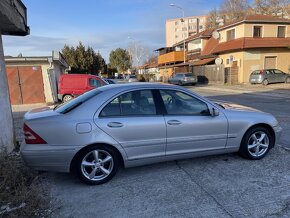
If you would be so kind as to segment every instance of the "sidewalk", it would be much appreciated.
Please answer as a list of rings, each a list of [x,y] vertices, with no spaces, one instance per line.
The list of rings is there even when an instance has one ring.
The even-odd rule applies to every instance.
[[[247,94],[256,95],[279,98],[289,98],[290,100],[290,84],[285,84],[281,83],[283,84],[272,84],[267,86],[259,85],[251,85],[247,84],[231,85],[216,84],[202,85],[198,85],[194,88],[201,90],[217,91],[222,92],[229,92],[233,94]]]

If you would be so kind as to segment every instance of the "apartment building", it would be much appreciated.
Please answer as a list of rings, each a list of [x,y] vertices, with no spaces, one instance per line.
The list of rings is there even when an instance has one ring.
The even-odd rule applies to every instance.
[[[159,49],[158,63],[160,67],[171,73],[178,72],[178,67],[182,65],[190,71],[192,67],[204,65],[222,65],[225,70],[235,68],[237,73],[237,83],[248,83],[250,75],[252,71],[267,68],[275,68],[286,72],[290,72],[290,19],[281,18],[265,15],[251,14],[239,21],[222,26],[214,30],[206,30],[195,35],[191,36],[186,39],[186,63],[184,63],[183,55],[182,42],[174,44],[171,48]],[[164,70],[160,70],[163,74]]]
[[[184,18],[178,18],[174,19],[166,20],[166,47],[170,47],[188,37],[196,34],[201,31],[205,30],[206,24],[206,16],[193,16],[191,17],[187,17],[183,19]]]

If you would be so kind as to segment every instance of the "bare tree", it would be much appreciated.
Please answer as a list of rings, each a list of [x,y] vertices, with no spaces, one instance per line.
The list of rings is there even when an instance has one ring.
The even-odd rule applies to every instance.
[[[247,14],[249,9],[249,5],[247,0],[224,0],[221,6],[221,10],[224,15],[225,13],[225,23],[235,22],[236,21],[244,18]]]
[[[206,24],[206,28],[209,29],[214,29],[218,27],[221,20],[222,20],[222,16],[218,10],[216,9],[214,9],[210,11],[207,17]]]
[[[149,56],[149,52],[148,49],[139,43],[135,42],[130,43],[128,47],[128,50],[130,54],[132,61],[132,63],[136,64],[137,69],[148,57]]]
[[[253,4],[255,13],[269,15],[280,17],[289,17],[290,15],[290,5],[289,0],[255,0]]]
[[[0,32],[0,79],[1,77],[0,84],[0,106],[1,110],[0,119],[0,151],[1,151],[5,150],[9,152],[13,150],[14,148],[14,136],[13,121],[11,108],[9,95],[7,79],[6,70],[4,59],[4,54],[3,50],[2,37]]]

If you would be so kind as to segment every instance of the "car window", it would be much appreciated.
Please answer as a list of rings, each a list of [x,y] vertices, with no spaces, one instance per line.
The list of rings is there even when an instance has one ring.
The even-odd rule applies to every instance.
[[[171,115],[209,115],[209,112],[207,104],[200,100],[183,92],[171,90],[161,90],[160,92],[166,109],[168,114]]]
[[[190,73],[185,74],[186,77],[190,77],[194,76]]]
[[[100,117],[117,116],[125,116],[146,115],[156,115],[156,110],[152,92],[151,90],[142,90],[138,91],[134,91],[123,94],[119,96],[112,101],[106,106],[104,108],[100,114]]]
[[[283,72],[279,70],[276,70],[275,68],[274,73],[277,74],[283,74]]]
[[[98,87],[102,86],[101,82],[99,80],[92,78],[90,78],[89,81],[89,85],[94,87]]]
[[[265,70],[266,74],[268,75],[272,73],[270,70]]]
[[[176,77],[181,78],[179,77],[183,77],[183,74],[176,74]]]

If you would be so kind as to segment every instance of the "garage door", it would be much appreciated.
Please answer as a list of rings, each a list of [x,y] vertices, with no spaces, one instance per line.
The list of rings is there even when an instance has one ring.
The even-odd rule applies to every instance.
[[[277,57],[275,56],[271,56],[273,57],[265,57],[265,61],[264,66],[265,69],[276,69],[276,61]]]
[[[23,66],[19,67],[7,67],[7,73],[9,89],[11,104],[23,104],[44,103],[45,101],[44,90],[42,74],[41,67],[39,66]]]

